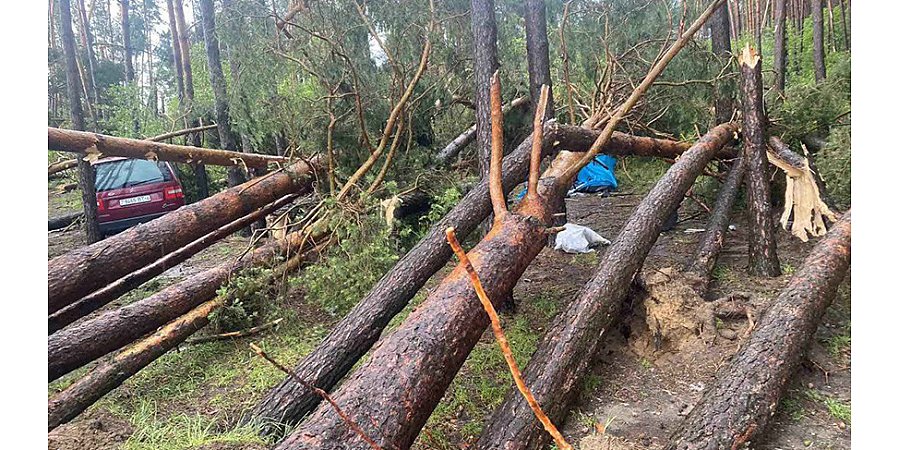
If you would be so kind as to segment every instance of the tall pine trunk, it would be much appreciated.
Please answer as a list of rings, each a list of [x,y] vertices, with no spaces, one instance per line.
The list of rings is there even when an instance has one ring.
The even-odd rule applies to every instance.
[[[824,81],[826,77],[824,46],[824,38],[822,4],[822,0],[811,0],[811,11],[813,30],[813,59],[815,76],[816,82]]]
[[[181,56],[184,79],[184,101],[182,114],[185,114],[185,126],[191,128],[199,126],[199,120],[189,118],[193,115],[193,107],[194,93],[191,61],[190,38],[188,29],[185,20],[182,0],[173,0],[176,22],[178,29],[178,38],[181,51]],[[205,165],[201,164],[192,164],[198,199],[209,197],[208,177]],[[196,133],[191,135],[190,145],[197,147],[202,146],[200,134]]]
[[[497,38],[497,32],[493,0],[471,0],[471,9],[474,52],[474,65],[476,136],[477,152],[481,177],[487,181],[491,149],[490,92],[490,79],[492,75],[499,67],[496,42]]]
[[[786,11],[785,4],[786,0],[775,0],[775,6],[774,11],[775,15],[774,24],[774,60],[775,82],[775,89],[783,94],[785,87],[785,78],[787,50],[786,43],[787,34],[785,29],[786,21]]]
[[[59,0],[60,20],[60,30],[66,64],[66,80],[72,126],[76,130],[85,130],[85,124],[81,101],[81,85],[77,65],[74,34],[72,30],[72,24],[71,5],[69,0]],[[86,241],[89,245],[102,239],[97,218],[97,199],[95,187],[95,174],[92,165],[82,158],[78,158],[79,179],[78,183],[81,191],[85,220]]]
[[[132,83],[135,79],[135,75],[133,66],[130,24],[129,9],[130,9],[129,0],[120,0],[121,20],[121,28],[123,40],[125,72],[125,79],[127,83]]]
[[[731,52],[731,32],[729,7],[728,2],[724,2],[716,11],[710,19],[710,30],[712,50],[714,54],[718,56],[720,61],[729,61]],[[714,84],[715,105],[714,103],[716,124],[724,123],[730,121],[733,113],[734,106],[732,95],[723,92],[720,88],[726,83],[722,82]]]

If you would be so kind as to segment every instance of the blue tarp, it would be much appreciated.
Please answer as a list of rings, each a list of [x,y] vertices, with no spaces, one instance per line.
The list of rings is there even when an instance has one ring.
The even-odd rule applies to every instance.
[[[595,192],[603,190],[615,190],[617,187],[617,181],[614,174],[614,170],[616,163],[616,159],[610,155],[602,154],[595,157],[593,161],[580,170],[574,183],[573,192]]]

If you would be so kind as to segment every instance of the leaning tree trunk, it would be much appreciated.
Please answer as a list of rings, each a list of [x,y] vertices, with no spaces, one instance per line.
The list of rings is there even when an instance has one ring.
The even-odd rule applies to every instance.
[[[787,36],[785,27],[786,25],[786,13],[785,2],[788,0],[775,0],[775,7],[774,12],[775,16],[774,25],[774,55],[775,89],[779,92],[783,94],[785,87],[787,48],[786,42]]]
[[[525,382],[545,413],[555,423],[561,423],[579,394],[583,379],[604,336],[617,318],[632,281],[659,235],[665,222],[677,208],[689,188],[718,150],[733,140],[738,125],[730,122],[715,127],[679,158],[636,208],[605,255],[596,273],[571,304],[554,320],[524,371]],[[540,448],[549,438],[521,395],[513,389],[508,391],[503,403],[493,414],[475,447],[486,449],[513,449]]]
[[[458,153],[476,139],[477,126],[473,125],[451,141],[448,145],[437,154],[436,158],[439,165],[446,165],[450,163],[452,159],[458,155]],[[503,106],[503,113],[505,114],[515,109],[529,104],[530,100],[525,97],[520,97],[515,99],[508,104]]]
[[[825,80],[826,76],[823,23],[822,0],[810,0],[813,31],[813,58],[815,78],[816,82],[821,82]]]
[[[476,144],[481,178],[487,181],[491,148],[490,91],[490,78],[499,67],[497,52],[497,32],[493,0],[471,0],[471,16],[473,36],[475,116],[476,122]]]
[[[222,70],[219,45],[216,33],[215,13],[213,0],[199,0],[210,81],[213,93],[220,145],[227,150],[235,150],[239,149],[230,125],[229,109],[225,78]],[[246,181],[246,177],[240,167],[234,166],[228,169],[227,181],[230,188]]]
[[[48,177],[51,177],[56,174],[69,169],[77,167],[78,163],[77,159],[70,159],[50,164],[48,167]]]
[[[137,287],[168,269],[182,262],[221,239],[243,228],[295,200],[297,196],[292,194],[284,197],[246,216],[240,218],[219,228],[158,260],[149,265],[127,275],[101,289],[54,313],[49,316],[48,325],[49,334],[53,333],[98,309]]]
[[[144,299],[63,329],[48,337],[48,364],[49,380],[52,381],[100,357],[125,346],[215,296],[220,286],[240,270],[274,261],[277,257],[293,253],[315,243],[301,230],[269,243],[234,261],[228,261],[184,280]]]
[[[459,238],[463,239],[470,233],[489,215],[491,208],[488,193],[487,180],[483,179],[480,184],[471,191],[440,221],[432,227],[427,235],[397,263],[322,341],[319,346],[294,368],[299,377],[325,390],[331,389],[375,343],[390,320],[403,309],[430,277],[443,267],[453,252],[447,245],[444,230],[448,227],[454,227]],[[246,419],[295,425],[322,400],[289,377],[268,393]],[[658,156],[673,158],[682,153],[689,145],[672,141],[630,136],[623,133],[614,133],[603,152],[616,155]],[[582,151],[590,147],[601,132],[552,123],[546,125],[542,143],[544,154],[553,154],[559,148]],[[505,194],[524,180],[527,172],[532,139],[529,135],[510,155],[504,157],[503,184]],[[275,428],[268,428],[266,432],[275,432]],[[728,152],[725,157],[734,156]]]
[[[781,274],[780,265],[776,250],[775,229],[772,213],[766,153],[766,120],[763,102],[761,60],[753,48],[747,44],[738,58],[742,75],[742,102],[744,123],[742,132],[744,139],[744,158],[748,166],[747,183],[747,192],[750,216],[749,239],[748,249],[750,269],[755,275],[773,277]]]
[[[194,98],[194,89],[192,73],[190,38],[190,33],[185,20],[182,0],[173,0],[174,11],[176,20],[184,81],[184,101],[182,105],[182,112],[185,116],[185,126],[192,128],[200,125],[198,120],[189,118],[194,114],[193,110]],[[200,162],[191,164],[194,175],[198,198],[203,199],[209,197],[209,185],[208,176],[205,165]],[[191,144],[195,147],[201,147],[201,135],[196,133],[191,136]]]
[[[670,439],[667,450],[686,450],[738,448],[764,432],[780,401],[790,379],[802,361],[802,356],[812,339],[819,322],[833,299],[850,263],[851,228],[850,210],[841,219],[815,247],[803,265],[760,319],[750,337],[728,365],[719,370],[715,381]]]
[[[81,85],[77,67],[76,52],[72,25],[71,6],[69,0],[59,0],[60,14],[60,27],[64,54],[66,62],[66,78],[72,124],[73,129],[84,130],[85,126],[84,117],[81,102]],[[81,191],[85,220],[86,243],[92,244],[102,239],[97,218],[97,200],[95,184],[95,171],[89,162],[79,159],[77,163],[79,171],[78,183]]]
[[[712,50],[714,54],[718,56],[720,61],[730,61],[731,55],[731,40],[729,18],[729,7],[728,2],[724,2],[716,11],[710,19],[710,29]],[[720,88],[728,85],[724,80],[714,84],[714,103],[716,124],[725,123],[730,121],[733,114],[734,106],[733,96],[725,89]]]
[[[283,196],[308,190],[311,186],[314,167],[304,162],[299,162],[281,172],[224,191],[208,199],[178,209],[159,218],[132,228],[109,238],[102,242],[79,248],[48,261],[48,297],[49,313],[53,313],[131,272],[145,266],[170,252],[182,247],[215,229],[251,212]]]

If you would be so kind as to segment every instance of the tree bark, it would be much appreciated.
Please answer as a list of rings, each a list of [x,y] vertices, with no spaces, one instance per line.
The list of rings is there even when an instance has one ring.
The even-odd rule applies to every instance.
[[[175,70],[176,88],[177,97],[180,107],[184,104],[184,77],[181,52],[181,47],[179,41],[179,35],[175,12],[173,4],[173,0],[166,0],[170,34],[171,34],[171,45],[173,52],[173,65]]]
[[[473,37],[473,41],[475,97],[476,141],[478,158],[481,177],[487,181],[491,149],[490,92],[490,78],[499,67],[496,42],[497,34],[493,0],[471,0],[471,14]]]
[[[203,162],[202,163],[226,166],[235,166],[246,165],[250,167],[263,167],[269,164],[289,162],[287,158],[268,155],[245,153],[226,150],[217,150],[163,143],[152,141],[117,137],[99,134],[48,127],[48,149],[77,153],[89,156],[99,154],[105,156],[119,156],[138,159],[151,159],[187,163]]]
[[[83,217],[83,212],[76,212],[67,214],[60,216],[52,217],[48,219],[48,231],[51,231],[64,228],[70,225],[77,220]]]
[[[302,230],[290,234],[283,239],[270,242],[235,261],[229,261],[188,278],[146,298],[58,331],[48,337],[48,366],[49,380],[52,381],[108,353],[123,347],[214,297],[220,286],[240,270],[274,261],[278,257],[299,251],[311,243]]]
[[[77,130],[85,130],[84,116],[81,103],[81,85],[77,67],[76,52],[72,25],[71,6],[69,0],[60,0],[59,4],[60,14],[60,28],[66,65],[66,77],[72,127]],[[102,239],[97,218],[97,202],[94,170],[90,163],[79,159],[77,163],[79,171],[79,177],[78,181],[81,192],[85,221],[86,243],[91,244]]]
[[[583,377],[591,366],[592,358],[606,333],[618,317],[625,297],[634,278],[659,235],[666,220],[677,208],[689,188],[718,150],[733,140],[738,125],[731,122],[716,126],[679,158],[636,208],[613,243],[607,250],[595,274],[575,299],[555,320],[548,330],[524,371],[525,382],[541,407],[554,423],[562,423],[572,404],[578,397]],[[542,448],[549,438],[519,393],[513,389],[508,391],[504,401],[491,417],[474,448],[483,449],[510,449]]]
[[[456,157],[460,152],[463,149],[475,140],[477,125],[473,125],[451,141],[448,145],[437,154],[436,158],[440,166],[448,165],[452,159]],[[527,106],[531,101],[525,97],[519,97],[503,107],[504,114],[509,112],[522,106]]]
[[[751,274],[773,277],[781,274],[775,239],[775,229],[772,213],[766,151],[766,120],[763,99],[761,60],[753,48],[747,45],[738,58],[742,74],[742,102],[744,123],[742,132],[744,139],[744,158],[748,167],[747,180],[747,193],[750,216],[748,256]]]
[[[544,0],[526,0],[524,5],[525,15],[526,46],[529,81],[529,93],[535,107],[537,101],[540,97],[541,85],[547,85],[550,90],[547,103],[545,118],[549,119],[555,117],[552,84],[550,72],[549,47],[547,34],[546,15],[546,8]]]
[[[746,172],[746,164],[744,159],[740,158],[731,165],[731,169],[725,182],[720,189],[705,232],[699,244],[691,264],[688,267],[688,271],[696,275],[696,283],[695,290],[699,293],[705,293],[708,289],[716,262],[723,246],[729,223],[734,202],[738,194]]]
[[[120,0],[121,22],[121,28],[123,39],[125,74],[126,83],[131,83],[135,81],[135,75],[133,65],[129,11],[130,7],[130,0]]]
[[[491,210],[486,179],[482,179],[445,217],[431,228],[426,236],[397,263],[322,341],[317,348],[303,359],[294,369],[299,377],[325,390],[331,389],[375,343],[391,319],[402,310],[431,276],[443,267],[452,254],[443,231],[448,227],[454,227],[459,239],[463,239],[477,227],[489,214]],[[268,393],[253,410],[248,419],[292,425],[297,423],[320,402],[320,398],[287,377],[283,382]],[[687,144],[615,133],[603,152],[618,155],[635,154],[645,156],[678,155],[688,148]],[[601,132],[577,127],[550,123],[545,125],[543,141],[543,154],[554,154],[559,148],[582,152],[593,144]],[[532,141],[530,135],[509,155],[504,158],[503,185],[506,194],[526,178]],[[278,431],[270,426],[265,432],[272,433]]]
[[[206,200],[182,207],[159,218],[132,228],[109,238],[103,242],[79,248],[48,261],[48,294],[49,313],[53,313],[131,272],[143,267],[170,252],[186,245],[215,229],[251,212],[279,198],[292,193],[301,193],[310,189],[314,167],[304,162],[299,162],[283,171],[224,191]]]
[[[214,99],[220,145],[227,150],[239,151],[239,149],[230,125],[229,109],[226,83],[221,64],[219,44],[216,34],[215,13],[214,5],[212,0],[199,0],[210,81]],[[239,166],[233,166],[228,169],[227,181],[229,188],[245,182],[247,178]]]
[[[774,51],[775,90],[783,94],[785,87],[787,48],[786,40],[787,36],[785,27],[786,25],[786,11],[785,4],[786,0],[775,0],[775,7],[774,11],[775,15],[774,26]]]
[[[98,91],[96,86],[95,73],[95,69],[97,66],[97,62],[93,47],[94,43],[93,34],[91,30],[90,21],[85,7],[84,0],[78,0],[79,10],[81,18],[83,38],[87,59],[87,75],[86,79],[87,83],[86,89],[89,93],[88,102],[93,105],[92,109],[96,111],[96,107],[99,103]]]
[[[80,300],[50,315],[48,322],[50,335],[98,309],[167,270],[182,262],[221,239],[228,236],[296,199],[296,195],[288,195],[265,206],[254,212],[225,225],[150,264],[123,277],[101,289],[86,296]]]
[[[729,7],[728,2],[724,2],[716,11],[710,19],[710,29],[712,52],[719,57],[719,61],[729,61],[731,57],[731,38],[729,20]],[[714,104],[716,124],[725,123],[730,121],[734,110],[734,104],[733,97],[729,94],[723,93],[719,86],[725,82],[719,82],[714,85],[714,91],[715,100]]]
[[[50,164],[48,167],[48,176],[51,177],[54,175],[69,169],[74,168],[78,166],[78,159],[70,159]]]
[[[845,0],[840,0],[842,26],[844,39],[845,49],[849,51],[851,49],[850,42],[850,32],[848,27],[849,23],[846,17],[847,9],[845,5]]]
[[[813,34],[813,59],[815,76],[816,82],[824,81],[826,77],[823,28],[822,0],[810,0],[810,5],[812,18]]]
[[[802,361],[802,356],[812,339],[819,322],[833,299],[850,263],[851,231],[850,210],[841,219],[816,246],[807,258],[804,264],[762,316],[748,340],[727,365],[719,370],[715,381],[670,439],[667,450],[687,450],[737,448],[764,432],[784,393],[788,382]]]

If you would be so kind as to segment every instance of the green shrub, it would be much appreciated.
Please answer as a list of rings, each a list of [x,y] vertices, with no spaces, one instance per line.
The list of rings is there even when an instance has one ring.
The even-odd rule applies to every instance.
[[[231,279],[217,291],[217,295],[224,295],[229,297],[226,305],[214,312],[211,316],[211,324],[218,333],[234,331],[251,327],[257,324],[264,315],[271,303],[276,297],[272,284],[272,270],[268,268],[261,268],[257,267],[247,269]]]

